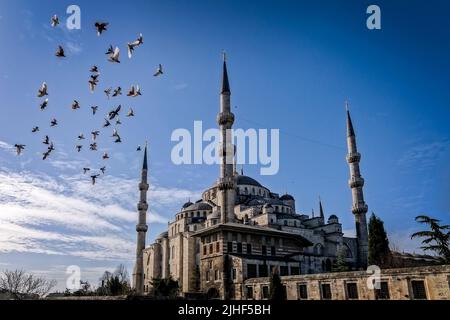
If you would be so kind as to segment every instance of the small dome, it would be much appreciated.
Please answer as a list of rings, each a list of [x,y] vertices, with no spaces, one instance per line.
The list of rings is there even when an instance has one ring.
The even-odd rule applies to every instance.
[[[337,224],[338,220],[338,217],[336,215],[332,214],[328,219],[328,222],[331,223],[336,222]]]
[[[286,201],[288,200],[292,200],[292,201],[294,200],[293,196],[290,195],[286,193],[286,194],[280,197],[280,200]]]
[[[182,209],[184,209],[188,207],[193,204],[193,203],[189,201],[185,203],[182,207]]]

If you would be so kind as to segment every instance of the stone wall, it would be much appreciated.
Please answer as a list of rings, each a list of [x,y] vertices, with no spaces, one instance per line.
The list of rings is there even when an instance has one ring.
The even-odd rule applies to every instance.
[[[386,299],[397,300],[423,299],[434,300],[450,300],[450,265],[442,265],[440,266],[435,266],[408,268],[390,269],[381,270],[380,281],[384,282],[385,288],[388,292]],[[373,289],[369,288],[367,279],[372,275],[362,271],[354,272],[328,273],[280,277],[285,287],[288,300],[302,299],[300,296],[300,285],[306,286],[307,297],[303,298],[310,300],[324,300],[323,286],[328,284],[331,291],[331,300],[338,300],[356,299],[365,300],[373,300],[377,299],[377,292]],[[255,278],[246,280],[243,285],[242,291],[247,299],[255,299],[259,300],[264,299],[263,294],[263,288],[269,286],[270,278]],[[419,295],[422,291],[424,296]]]

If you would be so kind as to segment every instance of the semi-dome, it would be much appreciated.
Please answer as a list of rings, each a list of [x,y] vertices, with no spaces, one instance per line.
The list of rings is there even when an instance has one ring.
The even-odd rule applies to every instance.
[[[294,200],[293,196],[286,193],[285,195],[284,193],[284,195],[280,197],[280,200],[286,201],[290,200]]]
[[[200,210],[212,210],[212,206],[209,204],[205,202],[197,202],[193,204],[184,209],[187,211]]]
[[[244,175],[238,175],[237,178],[237,184],[240,185],[250,185],[259,187],[263,187],[259,182],[252,178]]]

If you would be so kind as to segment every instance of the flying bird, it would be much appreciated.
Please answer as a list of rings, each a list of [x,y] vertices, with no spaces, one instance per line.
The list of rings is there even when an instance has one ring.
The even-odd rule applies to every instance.
[[[92,175],[91,177],[93,186],[94,184],[95,186],[96,181],[96,177],[97,178],[101,175],[98,174],[96,175]]]
[[[112,137],[118,137],[119,135],[117,129],[113,129],[113,132]]]
[[[103,173],[101,174],[105,174],[106,166],[104,166],[100,168],[100,171]]]
[[[32,133],[35,133],[39,131],[39,127],[37,126],[32,129]]]
[[[43,153],[43,157],[42,160],[46,160],[50,154],[51,152],[52,151],[48,150],[47,151]]]
[[[91,67],[90,70],[91,73],[99,73],[98,69],[99,68],[95,65]]]
[[[121,143],[122,141],[121,142],[121,137],[119,136],[117,136],[115,141],[113,142],[116,143]]]
[[[55,150],[53,143],[54,142],[51,142],[48,148],[49,153],[50,152],[54,150]]]
[[[110,86],[109,88],[105,89],[104,92],[109,100],[110,96],[112,89]]]
[[[95,26],[97,30],[97,35],[100,36],[103,32],[107,30],[107,26],[110,24],[106,22],[97,22],[96,21]]]
[[[82,145],[76,145],[77,152],[80,152],[82,148]]]
[[[127,44],[128,52],[128,57],[131,59],[133,52],[135,48],[136,47],[141,45],[142,43],[143,45],[143,38],[142,33],[141,33],[138,38],[138,39],[132,42]]]
[[[106,53],[104,54],[109,55],[110,55],[114,53],[114,49],[112,45],[110,45]]]
[[[109,115],[109,120],[113,120],[116,116],[118,116],[121,109],[121,105],[120,105],[115,109],[113,109],[113,110],[109,112],[108,117]]]
[[[85,167],[84,169],[83,167],[83,173],[86,174],[89,170],[90,172],[90,168]]]
[[[92,138],[92,140],[95,141],[97,137],[100,133],[99,131],[93,131],[91,132]]]
[[[44,139],[43,144],[44,144],[48,145],[49,143],[49,137],[47,134]]]
[[[134,117],[134,110],[131,108],[130,108],[126,116],[129,117]]]
[[[53,15],[51,19],[51,25],[53,28],[57,26],[59,23],[59,19],[57,15]]]
[[[71,107],[73,110],[79,109],[80,107],[79,102],[76,100],[74,100]]]
[[[26,145],[22,144],[16,144],[13,146],[17,149],[16,150],[17,155],[20,155],[25,148]]]
[[[112,124],[108,121],[109,120],[105,118],[105,124],[104,122],[103,127],[107,127],[111,125]]]
[[[91,106],[92,111],[93,115],[95,115],[98,109],[98,106]]]
[[[46,82],[43,82],[40,89],[39,88],[37,96],[39,97],[43,97],[47,95],[48,95],[47,89],[48,89]]]
[[[90,144],[90,150],[95,151],[97,150],[97,145],[94,141],[94,143]]]
[[[40,109],[43,110],[47,107],[49,99],[48,101],[48,98],[46,98],[40,105]]]
[[[122,94],[122,89],[119,85],[116,89],[114,89],[112,97],[115,97]]]
[[[119,61],[120,55],[120,49],[117,47],[115,47],[114,52],[109,56],[108,61],[109,61],[113,63],[120,63],[120,59]]]
[[[65,54],[63,47],[59,45],[57,50],[55,54],[56,56],[61,58],[62,57],[66,57]]]
[[[103,160],[105,160],[109,159],[109,157],[108,153],[104,152],[103,157],[102,155]]]
[[[78,134],[78,140],[82,140],[85,139],[83,132],[82,134],[81,132],[79,136]]]
[[[134,85],[130,88],[130,89],[128,93],[127,92],[127,96],[136,97],[140,95],[141,95],[140,88],[137,84],[136,89]]]
[[[116,124],[117,125],[118,125],[122,124],[119,117],[118,119],[117,117]]]
[[[51,121],[51,127],[57,126],[57,124],[58,124],[56,119],[54,117]]]
[[[89,83],[89,87],[92,94],[94,92],[95,88],[99,81],[97,78],[98,78],[98,74],[94,75],[91,75],[91,76],[88,82]]]
[[[162,65],[160,63],[159,65],[156,72],[154,74],[155,77],[162,75],[163,73]]]
[[[136,150],[137,151],[141,151],[141,146],[138,146]]]

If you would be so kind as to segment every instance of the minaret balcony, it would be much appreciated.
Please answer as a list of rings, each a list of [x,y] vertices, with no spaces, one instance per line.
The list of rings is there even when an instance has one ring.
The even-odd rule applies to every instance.
[[[137,207],[139,211],[147,211],[148,209],[148,204],[145,202],[142,202],[138,203]]]
[[[368,206],[364,203],[362,204],[354,205],[352,208],[352,213],[355,214],[363,214],[367,213],[368,209]]]
[[[221,178],[218,183],[218,186],[219,190],[225,190],[234,189],[234,177],[224,177],[226,178]]]
[[[231,125],[234,123],[235,117],[233,113],[229,112],[222,112],[217,115],[217,123],[220,125],[225,125],[229,124]]]
[[[140,183],[139,184],[139,190],[142,191],[147,191],[149,188],[149,184],[147,183],[142,182]]]
[[[363,187],[364,185],[364,179],[361,177],[352,177],[348,182],[348,183],[351,189],[352,188]]]
[[[147,232],[148,228],[149,227],[145,224],[137,224],[136,227],[136,231],[139,232]]]
[[[361,158],[361,154],[359,152],[355,152],[353,153],[349,153],[346,158],[348,163],[350,163],[359,162]]]

